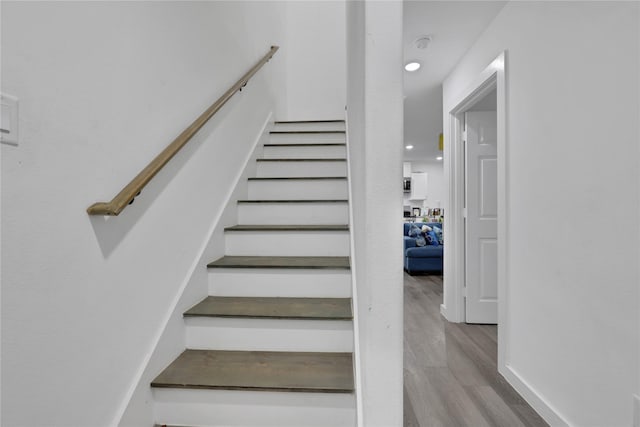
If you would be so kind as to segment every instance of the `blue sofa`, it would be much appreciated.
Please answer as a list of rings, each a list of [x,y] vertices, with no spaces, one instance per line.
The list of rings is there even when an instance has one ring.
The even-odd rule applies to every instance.
[[[434,226],[442,229],[443,225],[439,223],[404,223],[404,268],[408,273],[412,275],[416,273],[442,273],[443,267],[443,245],[434,246],[427,243],[427,246],[417,247],[415,238],[409,236],[410,227],[414,224],[421,228],[424,224],[433,228]]]

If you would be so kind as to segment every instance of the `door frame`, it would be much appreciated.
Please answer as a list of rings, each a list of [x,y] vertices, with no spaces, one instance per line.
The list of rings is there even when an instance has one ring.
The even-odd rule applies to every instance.
[[[445,160],[445,175],[449,183],[447,195],[445,229],[446,240],[451,243],[445,245],[444,261],[445,265],[444,280],[445,301],[449,301],[449,305],[440,307],[445,318],[452,322],[465,322],[465,300],[464,296],[465,274],[465,224],[463,210],[465,203],[465,180],[464,149],[462,140],[464,113],[476,102],[495,88],[497,92],[497,191],[498,285],[498,368],[501,372],[508,362],[507,341],[509,335],[508,312],[508,268],[509,264],[508,251],[509,213],[507,192],[509,184],[509,173],[507,160],[508,146],[506,126],[506,52],[502,52],[480,73],[476,77],[471,85],[457,95],[450,104],[444,106],[446,117],[444,154]]]

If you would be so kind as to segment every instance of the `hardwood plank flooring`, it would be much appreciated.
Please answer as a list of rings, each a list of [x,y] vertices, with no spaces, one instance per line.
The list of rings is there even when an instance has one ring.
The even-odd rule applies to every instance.
[[[493,325],[473,325],[449,323],[439,314],[442,301],[442,276],[431,275],[423,276],[411,276],[405,273],[404,282],[404,427],[540,427],[548,425],[515,391],[497,371],[497,327]]]

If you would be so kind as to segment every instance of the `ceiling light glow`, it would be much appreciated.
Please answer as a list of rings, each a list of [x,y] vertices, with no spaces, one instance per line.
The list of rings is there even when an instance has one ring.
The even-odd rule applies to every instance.
[[[404,147],[408,150],[410,150],[414,148],[414,146],[412,145],[407,145]]]
[[[443,160],[443,157],[442,156],[438,156],[437,158],[436,156],[436,160],[440,160],[438,161]]]
[[[405,70],[411,72],[417,71],[421,66],[421,64],[417,62],[410,62],[405,65]]]

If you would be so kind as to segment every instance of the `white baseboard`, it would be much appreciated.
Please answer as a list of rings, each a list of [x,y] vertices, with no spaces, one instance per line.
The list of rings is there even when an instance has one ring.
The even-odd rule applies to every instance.
[[[440,313],[444,318],[448,320],[447,308],[446,308],[445,304],[441,304],[440,307]]]
[[[534,389],[511,367],[507,366],[499,367],[499,371],[507,381],[548,424],[553,427],[569,427],[570,425],[547,400]]]

